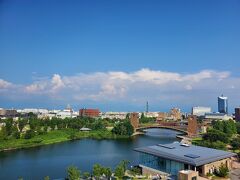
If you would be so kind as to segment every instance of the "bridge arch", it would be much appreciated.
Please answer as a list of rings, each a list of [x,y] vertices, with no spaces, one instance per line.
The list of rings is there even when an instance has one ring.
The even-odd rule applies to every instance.
[[[188,128],[183,127],[179,127],[165,126],[147,126],[145,127],[140,127],[136,128],[136,131],[142,131],[146,129],[156,128],[167,129],[168,129],[180,132],[186,134],[188,134],[187,129]]]

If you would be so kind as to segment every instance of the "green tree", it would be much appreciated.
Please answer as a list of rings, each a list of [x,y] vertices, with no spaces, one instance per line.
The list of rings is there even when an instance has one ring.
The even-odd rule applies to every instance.
[[[83,178],[86,179],[90,177],[92,175],[88,172],[84,172],[83,174]]]
[[[37,130],[38,126],[39,128],[40,123],[39,119],[31,118],[30,120],[29,118],[29,123],[30,129],[34,131]]]
[[[237,133],[237,129],[236,124],[233,120],[223,121],[217,120],[212,122],[213,128],[220,131],[225,133],[229,136],[233,136],[232,135]]]
[[[229,170],[227,166],[223,165],[221,165],[218,170],[215,171],[215,174],[220,177],[227,177],[227,176],[229,172]]]
[[[37,117],[37,115],[32,112],[29,112],[28,115],[29,118],[36,119]]]
[[[210,140],[203,140],[205,141],[200,141],[193,143],[200,146],[202,146],[212,148],[222,150],[226,150],[226,144],[223,142],[219,141],[213,142],[208,141]]]
[[[25,119],[20,119],[18,123],[18,127],[21,133],[22,133],[23,129],[27,124],[27,120]]]
[[[26,139],[32,139],[30,138],[34,137],[35,134],[33,130],[27,130],[24,137]]]
[[[238,138],[234,138],[231,143],[231,147],[232,145],[233,150],[237,150],[240,149],[240,137],[236,137]]]
[[[13,134],[16,139],[20,139],[20,135],[21,137],[20,132],[16,131],[17,132],[13,132],[15,133]]]
[[[232,136],[232,135],[237,133],[237,130],[235,122],[232,120],[228,120],[230,121],[223,121],[223,124],[224,128],[223,132],[230,136]]]
[[[213,122],[212,120],[212,124],[213,128],[222,132],[224,131],[224,126],[223,121],[218,120],[214,120]]]
[[[152,123],[156,122],[156,118],[150,117],[143,117],[145,118],[140,118],[139,122],[140,120],[140,123]]]
[[[7,133],[6,128],[4,125],[0,131],[0,140],[4,140],[7,139]]]
[[[240,134],[240,122],[237,122],[236,125],[237,133]]]
[[[80,171],[77,167],[73,166],[69,166],[67,169],[67,179],[70,180],[80,180]]]
[[[120,165],[121,163],[124,169],[124,171],[126,171],[128,166],[130,162],[127,160],[122,160],[120,163]]]
[[[93,124],[93,130],[102,130],[106,129],[106,127],[103,122],[102,120],[96,120]]]
[[[104,168],[103,169],[103,174],[105,174],[105,175],[109,180],[110,176],[111,178],[112,172],[111,168],[107,167],[106,167]]]
[[[12,128],[11,132],[12,130],[11,134],[17,139],[21,138],[20,137],[20,132],[18,130],[17,125],[13,125]]]
[[[133,167],[131,170],[132,174],[135,175],[140,175],[141,173],[141,169],[138,167]]]
[[[129,120],[124,120],[126,121],[120,122],[115,124],[113,129],[112,130],[113,133],[119,135],[131,136],[133,134],[134,130],[134,129]]]
[[[51,177],[48,176],[44,177],[44,180],[50,180],[50,178]]]
[[[53,119],[49,121],[49,125],[51,129],[51,130],[55,130],[57,123],[58,119],[56,118],[51,118]]]
[[[115,172],[115,176],[121,179],[122,179],[122,178],[125,174],[124,168],[121,163],[116,167]]]
[[[228,143],[229,141],[229,137],[223,132],[219,130],[213,129],[209,129],[211,130],[208,130],[206,134],[203,135],[203,139],[206,140],[210,141],[211,142],[222,141],[220,142]]]
[[[98,179],[103,173],[103,167],[99,164],[95,164],[93,167],[93,175]]]
[[[11,135],[12,131],[13,124],[13,120],[11,119],[6,119],[5,122],[6,126],[5,124],[7,136]]]

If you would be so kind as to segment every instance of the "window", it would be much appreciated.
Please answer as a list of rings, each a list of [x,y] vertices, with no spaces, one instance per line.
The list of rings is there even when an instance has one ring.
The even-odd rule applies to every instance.
[[[192,180],[197,180],[197,176],[193,177],[192,176]]]

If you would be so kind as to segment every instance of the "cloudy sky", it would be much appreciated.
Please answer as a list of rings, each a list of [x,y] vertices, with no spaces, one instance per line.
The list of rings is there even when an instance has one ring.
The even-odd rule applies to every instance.
[[[143,111],[148,100],[151,111],[166,111],[172,107],[179,107],[185,111],[190,111],[192,106],[211,106],[213,110],[217,111],[217,96],[223,94],[229,97],[230,113],[234,107],[240,105],[240,2],[236,0],[231,1],[215,0],[192,1],[188,0],[180,1],[151,1],[134,0],[108,1],[86,0],[81,1],[47,0],[38,1],[34,0],[2,0],[0,6],[0,107],[11,108],[26,108],[30,107],[41,108],[63,108],[69,103],[76,109],[84,107],[99,108],[103,111]]]

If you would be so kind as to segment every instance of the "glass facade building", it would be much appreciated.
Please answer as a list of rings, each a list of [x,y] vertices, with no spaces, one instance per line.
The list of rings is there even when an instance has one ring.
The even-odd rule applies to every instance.
[[[213,172],[213,170],[219,167],[221,163],[225,163],[229,165],[228,168],[230,168],[230,162],[231,162],[230,158],[237,155],[234,153],[204,147],[192,145],[185,144],[183,143],[175,142],[170,144],[159,144],[151,146],[137,148],[133,149],[139,153],[139,165],[142,169],[142,174],[147,175],[151,173],[170,177],[173,179],[178,179],[179,172],[183,170],[187,170],[198,171],[202,175],[206,175],[209,171]]]
[[[179,171],[187,168],[184,165],[184,163],[179,162],[163,158],[152,155],[145,153],[140,153],[140,164],[163,172],[168,173],[174,176],[177,176]]]
[[[224,95],[218,97],[218,112],[221,113],[228,114],[228,98],[223,96]]]

